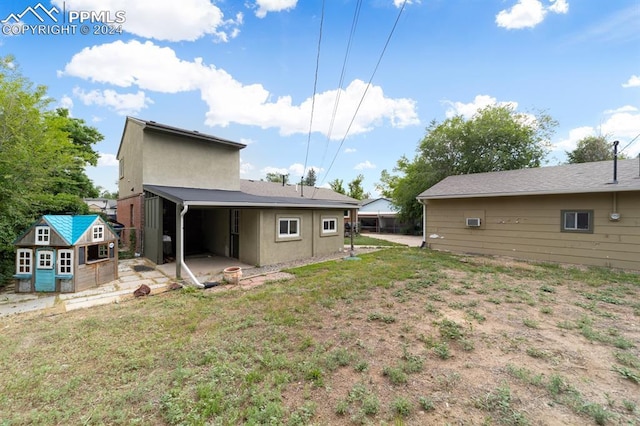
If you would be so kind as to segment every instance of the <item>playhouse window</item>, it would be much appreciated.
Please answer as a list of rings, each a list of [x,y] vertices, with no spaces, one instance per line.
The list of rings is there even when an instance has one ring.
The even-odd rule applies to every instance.
[[[16,264],[16,274],[32,274],[32,249],[18,249],[17,253]]]
[[[593,233],[593,211],[589,210],[572,211],[566,210],[562,210],[562,231],[569,232],[578,232]]]
[[[35,229],[35,241],[36,245],[49,245],[50,241],[50,227],[48,226],[37,226]]]
[[[58,251],[58,275],[73,275],[73,250],[64,249]]]
[[[87,262],[92,262],[102,260],[108,258],[109,252],[108,246],[105,244],[98,244],[92,245],[87,246]]]
[[[300,219],[298,218],[278,218],[278,237],[282,238],[293,237],[299,237],[300,235],[299,227]]]
[[[323,218],[322,221],[322,234],[333,234],[337,233],[337,218]]]
[[[38,263],[37,265],[38,269],[53,269],[53,251],[47,250],[42,250],[44,251],[39,251],[37,255],[38,259]]]
[[[97,225],[93,227],[92,232],[92,241],[97,242],[104,241],[104,225]]]

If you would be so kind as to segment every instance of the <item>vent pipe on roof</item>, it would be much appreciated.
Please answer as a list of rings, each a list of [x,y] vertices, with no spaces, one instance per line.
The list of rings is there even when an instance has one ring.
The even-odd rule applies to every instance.
[[[617,149],[619,142],[617,140],[613,142],[614,151],[613,166],[613,183],[616,184],[618,183],[617,178],[617,156],[618,152]]]

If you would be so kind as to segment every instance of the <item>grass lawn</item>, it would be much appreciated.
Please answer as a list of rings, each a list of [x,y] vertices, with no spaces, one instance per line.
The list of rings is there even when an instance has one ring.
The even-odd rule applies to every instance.
[[[0,318],[0,425],[120,424],[125,425],[230,425],[489,424],[493,425],[554,424],[640,424],[640,274],[593,268],[589,269],[482,257],[457,256],[413,248],[397,248],[363,254],[358,262],[339,260],[292,269],[295,279],[268,283],[247,291],[234,289],[220,292],[190,288],[54,316],[29,314]]]

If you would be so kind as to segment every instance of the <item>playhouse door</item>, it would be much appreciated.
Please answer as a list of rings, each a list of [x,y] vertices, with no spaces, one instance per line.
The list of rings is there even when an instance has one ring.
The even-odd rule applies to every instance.
[[[35,291],[46,292],[51,292],[55,291],[55,252],[51,249],[38,249],[36,252],[36,264],[35,287]]]

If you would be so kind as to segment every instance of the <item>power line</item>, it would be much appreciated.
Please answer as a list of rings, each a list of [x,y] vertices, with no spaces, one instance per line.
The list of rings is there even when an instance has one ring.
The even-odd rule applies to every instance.
[[[640,134],[638,134],[623,148],[618,152],[621,153],[633,143],[639,136],[640,138]]]
[[[310,119],[309,125],[309,129],[307,141],[307,146],[302,176],[303,180],[306,172],[307,165],[309,153],[311,135],[312,131],[312,127],[315,105],[315,99],[317,91],[318,74],[320,57],[322,34],[323,29],[324,11],[325,1],[323,0],[318,41],[316,61],[316,65],[314,79],[314,85],[312,99]],[[301,196],[303,190],[301,184]]]
[[[378,60],[361,98],[358,104],[350,122],[333,159],[321,183],[323,183],[336,160],[351,128],[354,122],[358,112],[371,85],[371,83],[375,75],[390,42],[392,36],[396,28],[403,11],[408,0],[404,0],[388,37],[378,59]]]

